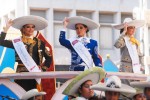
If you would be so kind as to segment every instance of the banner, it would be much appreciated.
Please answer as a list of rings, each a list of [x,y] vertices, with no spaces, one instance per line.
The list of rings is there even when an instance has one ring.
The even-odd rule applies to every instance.
[[[30,72],[41,72],[41,71],[37,65],[27,51],[24,44],[21,39],[21,37],[17,38],[12,40],[12,41],[15,49],[21,60],[25,66],[28,70]],[[36,79],[36,81],[40,84],[41,83],[41,79]]]

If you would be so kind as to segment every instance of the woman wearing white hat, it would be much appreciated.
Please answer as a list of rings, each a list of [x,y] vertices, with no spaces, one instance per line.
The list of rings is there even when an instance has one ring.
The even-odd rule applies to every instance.
[[[150,79],[149,78],[145,81],[135,81],[130,83],[131,85],[131,86],[143,89],[144,91],[143,92],[146,98],[146,100],[150,100]]]
[[[22,41],[24,44],[27,50],[27,51],[33,59],[38,66],[44,71],[50,66],[51,60],[51,56],[48,51],[45,47],[45,46],[44,42],[43,42],[34,36],[34,31],[37,30],[41,30],[47,27],[48,23],[47,22],[44,18],[38,16],[34,16],[30,15],[31,16],[25,16],[17,18],[13,20],[9,20],[6,24],[6,27],[4,27],[4,32],[1,32],[0,37],[0,45],[7,47],[14,48],[12,41],[6,40],[5,41],[6,34],[8,30],[10,27],[11,26],[20,30],[22,34]],[[36,88],[36,81],[32,79],[27,79],[29,80],[14,80],[20,85],[27,91],[31,89]],[[16,53],[16,60],[18,63],[17,72],[28,72],[27,68],[25,67],[20,58]],[[42,66],[43,58],[45,58],[45,62]]]
[[[136,89],[136,94],[135,94],[131,97],[133,97],[133,100],[147,100],[146,97],[143,92],[143,89],[138,88],[134,88]]]
[[[104,70],[102,68],[94,67],[93,68],[86,70],[71,80],[71,81],[68,86],[64,89],[63,94],[71,96],[74,96],[74,98],[70,100],[92,100],[93,97],[93,99],[94,100],[95,100],[94,98],[97,98],[96,95],[92,89],[90,89],[90,86],[94,84],[97,84],[101,80],[105,78],[105,74],[106,74]]]
[[[133,20],[130,18],[126,18],[124,21],[124,23],[117,25],[112,26],[116,29],[123,30],[123,32],[122,32],[120,37],[117,40],[114,45],[116,48],[120,48],[121,50],[121,58],[120,71],[125,72],[137,73],[141,73],[141,70],[144,70],[143,65],[144,65],[143,62],[143,56],[140,51],[140,46],[139,48],[140,43],[138,41],[134,36],[136,29],[143,26],[145,22],[143,21],[145,20]]]
[[[104,100],[118,100],[119,99],[121,94],[123,93],[130,94],[135,94],[136,92],[137,91],[133,88],[125,84],[122,84],[120,78],[116,76],[110,76],[106,81],[105,83],[99,83],[94,85],[90,87],[91,89],[101,91],[105,91],[105,96]]]
[[[65,29],[67,28],[76,31],[77,37],[72,38],[68,40],[65,36],[66,32],[65,30],[61,31],[60,34],[59,40],[60,44],[64,46],[70,50],[71,52],[71,65],[69,69],[69,70],[74,71],[83,71],[92,67],[94,61],[95,66],[99,66],[99,67],[103,66],[100,64],[102,63],[100,59],[99,60],[98,52],[98,48],[97,41],[96,41],[92,39],[87,37],[87,33],[89,30],[93,30],[99,27],[100,26],[99,24],[95,22],[90,19],[81,16],[77,16],[75,17],[65,18],[63,22],[63,25]]]

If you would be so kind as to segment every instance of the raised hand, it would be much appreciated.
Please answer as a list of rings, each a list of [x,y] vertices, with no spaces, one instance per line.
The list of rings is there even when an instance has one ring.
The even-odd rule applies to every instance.
[[[63,21],[63,25],[65,29],[67,25],[68,25],[69,21],[67,17],[65,17]]]
[[[10,27],[10,25],[11,27],[13,23],[12,19],[8,19],[10,20],[6,20],[6,25],[7,26],[3,27],[3,30],[6,34],[7,32]]]
[[[127,23],[124,23],[124,29],[123,33],[124,35],[127,31],[127,27],[128,27]]]

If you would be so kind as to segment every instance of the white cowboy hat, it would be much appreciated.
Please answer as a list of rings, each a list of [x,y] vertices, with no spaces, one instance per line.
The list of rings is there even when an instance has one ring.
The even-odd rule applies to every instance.
[[[148,76],[146,81],[136,81],[130,82],[130,85],[134,87],[141,88],[150,87],[150,76],[149,78]]]
[[[133,88],[127,85],[121,83],[121,81],[119,77],[115,76],[111,76],[107,79],[106,83],[99,83],[90,87],[90,88],[94,90],[105,91],[110,91],[124,93],[136,93],[136,90]]]
[[[71,80],[68,80],[64,83],[63,84],[61,87],[57,89],[57,90],[51,99],[52,100],[63,100],[65,96],[63,93],[62,95],[62,93],[67,86],[71,83],[73,79],[69,79]]]
[[[41,30],[47,27],[48,25],[48,24],[47,20],[41,17],[32,15],[28,15],[30,16],[25,16],[19,17],[13,20],[13,24],[12,27],[19,29],[21,29],[24,25],[28,24],[32,24],[35,25],[35,30]]]
[[[136,89],[136,93],[132,94],[126,94],[128,95],[124,94],[125,95],[128,97],[132,98],[137,95],[139,94],[143,94],[143,89],[141,88],[134,88]]]
[[[136,82],[131,82],[130,85],[136,87],[141,88],[150,87],[150,82],[144,81],[136,81],[138,82],[134,81]]]
[[[90,80],[94,83],[92,84],[96,84],[97,83],[105,77],[105,71],[101,68],[97,67],[93,67],[91,68],[87,70],[86,70],[74,78],[72,81],[66,88],[63,92],[63,94],[68,95],[73,95],[77,93],[79,88],[85,81]]]
[[[133,86],[141,88],[150,87],[150,82],[142,81],[138,82],[132,82],[130,83],[132,87]]]
[[[67,26],[65,26],[69,29],[76,30],[75,25],[79,23],[82,24],[86,25],[88,28],[88,30],[93,30],[101,26],[100,25],[100,24],[95,22],[92,20],[88,18],[81,16],[76,16],[74,17],[70,17],[68,18],[69,22]]]
[[[116,25],[112,25],[115,29],[119,29],[119,30],[124,28],[124,24],[127,23],[128,26],[134,26],[136,28],[142,27],[145,23],[145,21],[143,20],[133,20],[130,18],[125,18],[124,22],[122,24]]]
[[[26,100],[32,97],[36,96],[45,95],[47,93],[45,92],[40,92],[36,89],[33,89],[28,91],[22,96],[21,100]]]

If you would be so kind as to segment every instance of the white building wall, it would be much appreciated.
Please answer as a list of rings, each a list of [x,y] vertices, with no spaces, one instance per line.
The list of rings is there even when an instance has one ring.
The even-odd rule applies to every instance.
[[[114,42],[118,38],[120,34],[118,30],[114,30],[111,26],[111,24],[116,24],[121,23],[124,19],[126,16],[132,17],[132,11],[134,7],[139,7],[139,2],[140,0],[93,0],[17,0],[17,1],[16,5],[18,5],[9,11],[15,10],[15,17],[23,16],[32,14],[41,16],[47,19],[49,25],[46,29],[42,31],[47,40],[51,43],[54,49],[54,53],[55,63],[57,65],[70,65],[70,52],[65,48],[60,45],[58,41],[59,32],[62,28],[62,21],[64,17],[69,17],[78,15],[82,15],[90,18],[100,23],[101,25],[100,29],[95,30],[91,32],[90,37],[98,41],[99,46],[99,52],[105,60],[106,58],[106,54],[110,54],[112,60],[115,62],[119,61],[120,57],[120,51],[113,46]],[[68,30],[67,37],[68,38],[75,36],[75,32],[70,30]],[[110,39],[106,39],[107,37]],[[110,37],[107,36],[109,35]],[[106,42],[105,39],[107,40]]]

